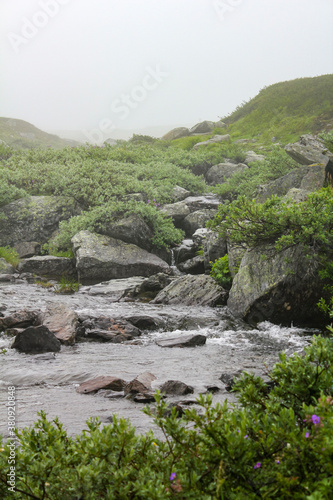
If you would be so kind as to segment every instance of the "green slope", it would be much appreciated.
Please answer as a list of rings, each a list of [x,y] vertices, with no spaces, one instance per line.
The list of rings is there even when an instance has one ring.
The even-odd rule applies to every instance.
[[[232,113],[222,119],[228,126],[228,132],[233,139],[242,138],[253,138],[259,135],[260,141],[269,142],[274,138],[282,143],[298,140],[299,136],[305,133],[317,133],[324,130],[329,130],[333,128],[333,74],[309,78],[302,78],[274,84],[262,89],[257,96],[240,106]]]
[[[0,141],[3,141],[7,145],[16,149],[35,148],[43,148],[52,147],[57,149],[66,147],[67,146],[74,146],[79,144],[78,142],[61,138],[55,135],[44,132],[28,122],[22,120],[2,117],[0,117]]]

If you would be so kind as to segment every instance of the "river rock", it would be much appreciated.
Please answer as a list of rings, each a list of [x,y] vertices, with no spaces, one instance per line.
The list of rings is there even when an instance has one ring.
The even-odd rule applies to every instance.
[[[285,148],[286,153],[290,156],[296,161],[302,165],[310,165],[316,163],[322,164],[325,166],[328,161],[328,157],[324,154],[327,153],[327,149],[323,143],[319,139],[312,135],[307,134],[301,136],[298,142],[291,144],[286,145]]]
[[[267,199],[273,195],[281,197],[286,195],[290,189],[297,188],[309,191],[315,191],[324,187],[325,181],[325,165],[312,165],[308,166],[300,167],[277,179],[265,185],[260,186],[257,192],[256,198],[257,202],[262,203]]]
[[[152,392],[152,388],[151,383],[156,380],[156,376],[149,372],[143,372],[134,379],[124,386],[124,393],[127,395],[132,395],[140,393],[144,394]]]
[[[173,221],[177,227],[185,217],[191,213],[190,209],[186,203],[186,198],[185,200],[170,204],[166,204],[162,207],[160,211],[165,215],[168,217],[172,217]]]
[[[6,216],[0,219],[0,246],[4,246],[8,245],[14,247],[22,241],[29,242],[37,242],[40,244],[46,243],[53,234],[58,229],[60,221],[67,220],[71,217],[80,213],[80,208],[73,198],[58,196],[32,196],[14,201],[0,208],[0,215]]]
[[[106,224],[99,229],[99,233],[125,242],[133,244],[148,251],[151,251],[153,247],[152,241],[153,235],[153,231],[140,217],[133,215],[126,217],[112,223]]]
[[[42,323],[51,331],[62,344],[67,345],[73,345],[75,342],[76,331],[78,323],[78,318],[76,313],[70,309],[63,303],[56,303],[49,306],[46,312],[42,313],[41,318]]]
[[[207,146],[214,143],[222,142],[226,142],[230,141],[230,135],[228,134],[224,135],[215,135],[206,141],[200,142],[194,145],[193,148],[195,150],[203,146]]]
[[[206,342],[206,336],[198,334],[194,335],[183,335],[178,337],[174,337],[157,341],[155,343],[161,347],[167,347],[169,348],[178,347],[182,348],[189,347],[203,346]]]
[[[73,250],[76,257],[76,266],[79,276],[79,281],[84,284],[95,284],[106,280],[123,278],[127,278],[133,276],[148,276],[161,272],[171,272],[167,263],[158,257],[135,245],[126,243],[120,240],[86,231],[81,231],[72,238]]]
[[[43,326],[31,326],[27,328],[18,334],[15,339],[11,347],[16,349],[21,352],[29,354],[48,352],[59,352],[61,347],[60,341],[54,335],[46,326],[42,325]]]
[[[213,185],[221,184],[225,182],[235,174],[243,172],[249,168],[248,166],[242,163],[237,164],[229,163],[221,163],[211,167],[208,171],[206,175],[206,180],[208,184]]]
[[[59,257],[48,255],[44,256],[37,256],[26,259],[23,259],[19,262],[18,269],[21,273],[31,273],[36,274],[50,278],[54,278],[56,279],[61,277],[66,276],[70,278],[77,279],[76,271],[73,259],[63,257]]]
[[[162,140],[170,141],[178,139],[184,137],[188,136],[190,133],[189,129],[185,127],[177,127],[168,132],[164,135],[162,136]]]
[[[318,263],[315,258],[308,258],[300,246],[288,248],[277,254],[270,245],[246,251],[238,272],[233,281],[227,305],[233,314],[251,323],[258,323],[266,320],[276,323],[286,325],[294,324],[301,325],[320,324],[322,321],[320,313],[316,305],[323,292],[317,273]]]
[[[184,239],[179,245],[173,248],[174,257],[174,261],[177,266],[182,262],[183,262],[196,256],[196,254],[199,248],[198,245],[195,244],[193,240],[188,238],[189,239]]]
[[[161,386],[160,391],[166,394],[173,395],[181,395],[192,394],[194,391],[193,387],[189,386],[186,384],[180,381],[176,380],[170,380],[166,382]]]
[[[9,316],[4,317],[0,317],[0,331],[4,331],[10,328],[21,328],[25,329],[30,326],[36,326],[41,325],[40,318],[40,311],[34,311],[23,310],[16,312]]]
[[[222,305],[226,303],[228,292],[219,286],[212,277],[205,275],[187,275],[176,279],[160,292],[152,302],[158,304],[181,304],[189,306],[209,306],[213,307],[217,305]]]
[[[215,127],[214,122],[206,120],[195,125],[189,130],[190,134],[202,134],[211,132]]]
[[[133,300],[133,297],[137,295],[137,291],[146,279],[138,275],[133,277],[122,279],[112,279],[112,280],[99,283],[90,287],[83,288],[82,293],[94,296],[98,295],[107,296],[110,302],[117,302],[128,301]]]
[[[158,273],[145,279],[144,279],[140,285],[136,287],[135,296],[141,300],[151,300],[156,297],[159,292],[168,285],[175,279],[173,276],[168,275],[164,273]]]
[[[111,376],[100,376],[82,383],[76,388],[76,392],[83,394],[91,394],[95,393],[100,390],[105,390],[107,389],[118,392],[123,391],[124,386],[127,385],[125,381],[117,377]]]
[[[141,330],[128,321],[124,319],[111,318],[102,316],[98,318],[89,318],[81,321],[77,329],[77,336],[82,339],[95,340],[103,342],[121,343],[135,338],[141,335]]]
[[[0,275],[9,274],[11,275],[16,273],[16,269],[9,263],[3,258],[0,258]]]

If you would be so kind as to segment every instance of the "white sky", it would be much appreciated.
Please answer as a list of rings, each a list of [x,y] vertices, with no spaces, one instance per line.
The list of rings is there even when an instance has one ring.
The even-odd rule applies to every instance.
[[[164,125],[176,126],[193,124],[205,119],[215,121],[231,112],[243,101],[255,96],[261,88],[270,84],[291,79],[333,73],[333,0],[0,0],[0,24],[2,73],[0,87],[0,116],[24,119],[45,130],[61,129],[94,130],[109,125],[123,129],[138,129],[149,126]]]

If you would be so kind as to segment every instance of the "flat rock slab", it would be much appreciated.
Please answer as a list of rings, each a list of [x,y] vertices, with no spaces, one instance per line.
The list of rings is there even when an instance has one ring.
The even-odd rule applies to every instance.
[[[81,384],[76,388],[76,392],[83,394],[95,393],[101,389],[105,390],[108,389],[114,391],[119,391],[117,392],[123,391],[124,387],[126,383],[125,381],[117,377],[109,376],[99,376],[99,377],[89,380]]]
[[[48,352],[59,352],[61,347],[60,341],[56,338],[54,334],[45,326],[41,326],[35,327],[31,326],[19,333],[17,335],[14,342],[11,347],[16,349],[21,352],[32,354]]]
[[[206,342],[206,336],[198,334],[196,335],[183,335],[180,337],[175,337],[162,340],[155,342],[161,347],[170,347],[168,348],[177,347],[182,347],[180,348],[188,347],[192,347],[204,345]]]
[[[10,328],[26,328],[30,326],[36,326],[41,324],[39,317],[40,311],[34,311],[22,310],[14,313],[12,315],[0,318],[0,331],[6,330]]]

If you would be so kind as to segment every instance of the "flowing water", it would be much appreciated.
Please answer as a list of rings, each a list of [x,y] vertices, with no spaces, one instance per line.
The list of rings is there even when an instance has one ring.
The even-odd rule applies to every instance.
[[[94,316],[127,317],[144,314],[159,318],[159,324],[163,325],[158,331],[146,332],[134,343],[120,344],[89,342],[81,342],[71,346],[62,346],[61,351],[48,359],[43,356],[23,354],[10,348],[13,339],[0,334],[0,348],[7,348],[7,353],[0,356],[0,433],[7,437],[7,386],[16,386],[16,425],[20,428],[30,425],[36,420],[38,411],[45,410],[50,418],[59,417],[70,435],[74,435],[86,428],[86,420],[91,417],[99,417],[102,422],[108,422],[113,413],[130,419],[140,433],[154,427],[151,420],[141,412],[143,405],[124,398],[108,399],[101,394],[89,395],[78,394],[75,389],[80,383],[100,375],[117,376],[129,381],[142,372],[149,371],[157,377],[152,386],[156,389],[168,380],[180,380],[194,387],[194,394],[185,397],[169,398],[173,401],[196,398],[198,394],[207,391],[207,386],[218,386],[221,390],[214,395],[214,401],[235,401],[235,396],[226,392],[224,385],[219,379],[223,372],[234,373],[238,370],[253,371],[260,375],[264,374],[265,362],[270,367],[278,358],[279,352],[285,351],[289,354],[302,350],[315,330],[282,327],[266,322],[260,323],[255,330],[239,320],[234,319],[226,307],[217,308],[201,307],[167,306],[131,302],[115,303],[106,296],[89,295],[85,286],[77,294],[70,296],[60,296],[34,285],[25,283],[15,284],[0,284],[0,306],[6,315],[24,308],[44,310],[51,303],[58,301],[64,302],[80,315],[87,314]],[[185,333],[201,333],[207,337],[207,345],[191,348],[161,348],[154,342],[158,339],[181,335]]]

